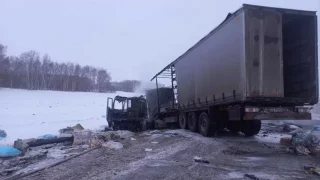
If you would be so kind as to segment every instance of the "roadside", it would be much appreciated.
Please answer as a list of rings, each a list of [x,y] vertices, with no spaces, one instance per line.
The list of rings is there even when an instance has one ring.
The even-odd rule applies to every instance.
[[[150,179],[251,179],[248,177],[256,177],[260,179],[319,179],[317,175],[306,173],[304,166],[320,166],[320,158],[313,156],[299,156],[288,151],[288,147],[283,145],[279,144],[280,138],[287,136],[278,125],[263,123],[263,128],[258,136],[250,138],[239,135],[234,135],[227,132],[223,133],[220,137],[206,138],[198,134],[183,130],[152,131],[148,133],[144,133],[136,134],[131,138],[120,139],[119,142],[124,145],[122,149],[115,150],[103,147],[78,157],[59,165],[45,170],[24,178],[24,180],[39,179]],[[195,158],[203,160],[199,162],[195,162]]]

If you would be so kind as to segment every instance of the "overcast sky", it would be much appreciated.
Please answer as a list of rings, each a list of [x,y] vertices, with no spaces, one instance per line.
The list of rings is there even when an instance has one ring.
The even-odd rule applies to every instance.
[[[0,33],[0,43],[8,47],[8,55],[16,55],[29,50],[36,50],[42,55],[47,52],[55,62],[70,62],[106,68],[111,74],[113,80],[134,79],[147,81],[160,70],[183,53],[222,21],[228,13],[237,10],[244,3],[307,10],[320,11],[320,0],[112,0],[35,0],[0,0],[0,14],[1,18]]]

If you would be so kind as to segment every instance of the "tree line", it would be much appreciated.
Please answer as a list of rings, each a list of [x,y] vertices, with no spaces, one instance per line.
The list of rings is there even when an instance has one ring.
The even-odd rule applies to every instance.
[[[52,61],[49,55],[45,54],[42,58],[37,51],[30,51],[22,53],[20,56],[6,56],[6,47],[0,44],[0,87],[15,88],[34,90],[48,90],[71,91],[87,91],[106,92],[121,91],[134,92],[134,86],[139,85],[139,81],[131,81],[127,80],[120,82],[111,82],[111,77],[107,70],[103,68],[98,68],[90,66],[80,66],[79,64],[69,63],[60,63]]]

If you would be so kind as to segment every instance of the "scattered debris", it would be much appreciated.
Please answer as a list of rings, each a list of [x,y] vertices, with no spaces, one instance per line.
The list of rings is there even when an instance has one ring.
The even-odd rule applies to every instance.
[[[63,137],[73,137],[73,135],[68,133],[60,133],[58,137],[60,138]]]
[[[310,151],[305,147],[301,145],[299,145],[294,148],[296,154],[301,155],[309,155],[310,153]]]
[[[129,138],[131,139],[132,136],[134,136],[134,133],[130,131],[124,130],[119,130],[117,131],[98,132],[94,133],[98,136],[103,137],[105,141],[112,140],[126,139]]]
[[[42,136],[40,136],[36,139],[54,139],[58,137],[55,135],[50,134],[46,134]]]
[[[152,149],[150,148],[145,148],[145,151],[148,152],[152,152]]]
[[[244,177],[247,177],[253,180],[259,180],[259,178],[254,175],[250,174],[245,174]]]
[[[74,131],[73,134],[73,145],[79,145],[88,144],[89,146],[92,135],[92,132],[88,130],[85,130],[81,131]]]
[[[21,151],[15,148],[7,146],[0,146],[0,158],[13,157],[18,155],[21,154]]]
[[[161,134],[161,131],[159,130],[154,130],[149,132],[151,134]]]
[[[283,131],[288,132],[289,132],[296,130],[301,128],[295,125],[289,125],[287,124],[283,126]]]
[[[12,167],[14,168],[5,169],[1,171],[0,170],[0,175],[5,176],[7,176],[20,169],[19,167]]]
[[[82,124],[76,124],[75,126],[71,127],[67,127],[59,130],[59,133],[62,134],[71,134],[75,131],[81,131],[85,129],[80,125]]]
[[[153,139],[163,136],[162,134],[152,134],[150,137],[150,139]],[[166,136],[171,137],[169,135]]]
[[[104,137],[95,135],[96,136],[92,136],[89,143],[90,143],[89,146],[89,147],[93,148],[91,147],[97,147],[102,145],[103,142],[104,144],[105,138]]]
[[[29,147],[33,147],[43,145],[56,143],[71,142],[73,141],[73,137],[60,137],[62,138],[46,139],[38,139],[35,141],[31,141],[26,143],[29,145]]]
[[[119,142],[112,141],[108,141],[108,142],[102,144],[103,147],[106,147],[111,149],[118,150],[123,148],[123,145]]]
[[[121,139],[126,139],[131,137],[134,136],[134,133],[130,131],[126,130],[119,130],[114,132],[116,133],[116,134],[120,136]]]
[[[285,145],[291,145],[292,144],[291,140],[292,142],[292,138],[290,137],[284,137],[280,139],[280,144]]]
[[[47,157],[49,158],[56,159],[61,159],[69,156],[68,154],[64,154],[67,152],[64,150],[56,149],[52,149],[47,153]]]
[[[0,137],[4,138],[8,136],[7,135],[5,131],[4,130],[0,130]]]
[[[201,157],[195,156],[194,159],[195,162],[197,162],[209,164],[209,161],[207,160],[203,160]]]
[[[80,125],[82,124],[78,124],[76,125],[71,128],[75,131],[81,131],[85,129]]]
[[[293,135],[299,133],[303,133],[303,130],[301,129],[298,129],[294,130],[288,133],[291,135]]]
[[[248,154],[254,152],[250,149],[246,150],[248,151],[244,150],[240,150],[233,147],[230,147],[222,151],[223,154],[230,155],[239,155]]]
[[[304,170],[307,170],[309,174],[314,174],[320,176],[320,168],[319,168],[312,166],[304,166]]]
[[[165,131],[164,134],[165,135],[175,136],[179,134],[178,133],[176,130],[167,130],[169,131]]]
[[[68,128],[64,128],[59,130],[60,134],[72,134],[74,130],[70,127],[66,127]]]
[[[137,139],[131,137],[131,140],[134,141]]]
[[[27,139],[25,140],[19,139],[15,141],[14,142],[14,148],[15,148],[23,152],[30,146],[26,143],[33,141],[37,141],[34,139]]]

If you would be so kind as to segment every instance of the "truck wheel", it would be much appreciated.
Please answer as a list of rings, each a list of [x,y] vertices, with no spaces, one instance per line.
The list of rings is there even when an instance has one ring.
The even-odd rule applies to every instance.
[[[253,136],[258,134],[261,128],[261,121],[259,120],[245,120],[247,121],[243,121],[242,128],[242,132],[247,136]]]
[[[187,127],[187,121],[186,114],[184,113],[180,113],[179,116],[179,125],[181,129],[186,129]]]
[[[210,130],[212,125],[210,124],[212,124],[208,115],[206,112],[202,112],[199,117],[198,121],[198,125],[200,133],[201,134],[206,137],[210,135]]]
[[[196,132],[198,127],[198,123],[197,116],[195,112],[191,112],[189,113],[188,114],[188,126],[189,130],[193,131],[191,132]]]

